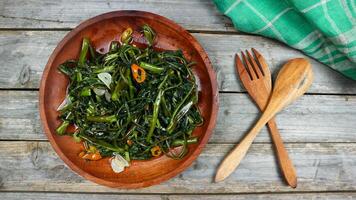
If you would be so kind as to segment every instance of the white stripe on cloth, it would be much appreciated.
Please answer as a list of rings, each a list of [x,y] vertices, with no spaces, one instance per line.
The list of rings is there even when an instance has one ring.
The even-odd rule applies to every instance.
[[[303,49],[307,47],[313,42],[320,37],[321,34],[320,33],[318,30],[316,30],[310,33],[304,38],[297,43],[293,45],[293,47],[301,49]]]
[[[312,54],[308,54],[323,63],[328,63],[331,68],[338,70],[345,70],[353,68],[353,63],[348,59],[347,58],[340,60],[335,61],[335,59],[345,56],[345,55],[340,53],[335,55],[332,57],[328,56],[330,57],[321,60],[320,58],[324,57],[326,53],[327,52],[330,52],[326,55],[331,55],[331,53],[328,48],[327,49],[326,45],[322,48],[321,48],[316,52]],[[343,63],[345,64],[340,64]],[[332,49],[334,49],[333,47]]]
[[[334,60],[333,59],[332,55],[331,57],[331,52],[335,50],[336,49],[332,46],[329,46],[329,44],[321,43],[322,44],[323,44],[318,50],[313,53],[310,53],[310,55],[311,55],[315,58],[323,62],[328,61]],[[327,55],[327,57],[326,58],[322,58],[325,57],[325,56]]]
[[[351,0],[352,9],[355,11],[356,9],[356,3],[355,5],[356,2]]]
[[[325,52],[325,53],[323,53],[321,57],[325,55],[326,52],[326,54],[328,57],[328,61],[330,61],[331,65],[334,65],[334,59],[331,53],[334,49],[335,51],[335,47],[331,45],[328,44],[331,42],[326,41],[325,37],[321,36],[320,38],[322,41],[323,45],[321,49],[322,50],[326,51]],[[321,59],[315,58],[319,60]]]
[[[334,65],[334,60],[343,56],[347,56],[341,53],[332,56],[331,53],[337,50],[334,45],[323,36],[320,32],[316,30],[307,35],[307,36],[296,44],[292,45],[295,48],[303,50],[306,53],[317,59],[322,61],[323,62],[330,62]],[[311,48],[307,50],[306,49],[316,41],[318,40],[319,39],[321,40]],[[325,57],[326,54],[328,58],[320,59],[324,57]],[[350,60],[353,61],[352,57]]]
[[[356,64],[356,54],[355,54],[356,50],[356,46],[350,47],[340,47],[336,46],[336,47],[339,51],[343,52],[345,56],[346,56],[350,59],[354,61]],[[352,55],[353,53],[354,55]]]
[[[274,17],[267,25],[262,28],[258,30],[253,32],[254,33],[256,34],[261,32],[272,26],[275,21],[279,19],[279,18],[290,10],[292,10],[292,8],[290,7],[288,8],[287,8]]]
[[[344,57],[346,58],[344,60],[347,60],[347,57],[345,57],[345,55],[341,53],[338,53],[332,56],[334,57],[331,58],[326,59],[328,60],[321,60],[324,62],[334,62],[337,58]],[[316,58],[319,59],[321,58]]]
[[[268,19],[267,19],[250,4],[249,5],[248,1],[247,1],[242,2],[246,4],[246,6],[247,6],[260,18],[266,23],[266,25],[270,23]],[[280,33],[274,26],[273,23],[270,27],[272,31],[278,38],[275,38],[280,40],[281,40],[281,41],[286,43],[285,39],[283,37]]]
[[[349,7],[346,3],[345,0],[339,0],[339,2],[344,9],[345,11],[346,16],[347,16],[350,21],[350,22],[354,27],[355,25],[355,23],[356,19],[354,18],[353,17],[351,13],[351,11]]]
[[[350,31],[345,32],[333,37],[326,38],[334,44],[339,46],[336,46],[338,49],[346,54],[350,57],[351,52],[355,51],[356,47],[356,46],[351,46],[349,47],[347,46],[355,42],[356,42],[356,39],[354,39],[356,34],[356,26],[352,28],[354,29],[348,30]],[[352,60],[356,60],[356,55],[354,56],[353,56]],[[346,37],[346,41],[345,39]],[[340,46],[341,45],[343,46]]]
[[[315,4],[300,11],[300,12],[305,13],[319,6],[328,2],[329,1],[331,0],[324,0],[320,1],[320,2]]]
[[[309,34],[304,38],[297,43],[293,45],[291,45],[295,48],[300,49],[304,51],[309,53],[314,52],[324,44],[321,41],[313,47],[307,50],[305,49],[307,48],[316,41],[320,38],[323,37],[321,33],[317,30],[315,30]]]
[[[338,42],[345,45],[352,42],[343,34],[342,33],[342,32],[337,26],[335,22],[330,16],[327,9],[326,4],[323,4],[322,8],[325,15],[325,17],[327,20],[331,25],[334,31],[335,30],[337,34],[337,36],[334,36],[338,38]],[[348,49],[340,49],[340,51],[344,52],[344,53],[348,54]]]
[[[354,65],[355,59],[348,57],[337,49],[329,42],[322,42],[323,46],[317,51],[308,55],[310,55],[316,59],[322,62],[326,63],[330,63],[330,65],[336,65],[334,64],[342,61],[347,60],[349,65]],[[336,53],[334,52],[337,51],[337,53],[333,55],[331,55],[332,52]],[[344,71],[344,68],[340,68],[341,67],[340,65],[338,69],[340,70],[343,69]],[[328,57],[327,58],[323,58],[327,53]],[[340,60],[339,58],[342,58],[343,56],[344,58]],[[336,59],[339,59],[337,62]]]
[[[237,0],[232,4],[230,6],[224,13],[226,15],[234,9],[241,1],[242,0]]]
[[[330,24],[331,24],[332,28],[336,31],[337,35],[341,34],[341,32],[339,28],[337,26],[333,20],[330,16],[328,12],[328,10],[325,3],[324,5],[323,3],[322,8],[323,8],[323,12],[325,15],[325,17]]]
[[[341,60],[343,61],[339,61],[335,64],[330,66],[334,69],[336,69],[340,71],[345,71],[350,69],[354,69],[355,68],[354,63],[353,63],[348,60]]]
[[[343,49],[343,52],[346,52],[347,50],[347,54],[351,53],[355,51],[356,51],[356,45],[352,47],[336,47],[339,49]],[[353,56],[356,58],[356,55]]]

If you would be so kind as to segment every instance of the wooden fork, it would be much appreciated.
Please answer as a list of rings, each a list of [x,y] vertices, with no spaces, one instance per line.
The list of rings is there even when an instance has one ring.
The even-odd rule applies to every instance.
[[[236,63],[235,66],[241,80],[245,88],[249,94],[261,111],[264,111],[269,99],[272,89],[271,73],[265,60],[261,54],[256,50],[252,48],[255,58],[246,50],[247,57],[241,52],[244,64],[236,53],[235,59]],[[274,118],[268,122],[269,131],[276,150],[278,160],[281,170],[286,181],[293,189],[297,186],[297,182],[296,171],[291,161],[285,148],[279,132]]]

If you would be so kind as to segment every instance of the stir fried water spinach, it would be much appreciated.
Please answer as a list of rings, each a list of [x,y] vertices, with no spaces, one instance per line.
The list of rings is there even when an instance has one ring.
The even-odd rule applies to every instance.
[[[133,30],[129,28],[122,33],[120,41],[113,41],[110,45],[108,53],[102,54],[95,51],[88,38],[83,39],[79,60],[69,60],[59,66],[59,71],[68,76],[70,81],[66,98],[58,109],[62,123],[55,131],[60,135],[71,135],[76,142],[82,141],[85,149],[78,156],[88,160],[97,160],[103,157],[121,154],[128,162],[132,159],[148,159],[165,154],[175,159],[181,159],[187,152],[187,145],[198,142],[198,138],[192,136],[192,130],[204,122],[197,106],[198,98],[197,86],[191,68],[193,63],[186,60],[181,51],[156,51],[153,47],[156,34],[149,26],[145,25],[142,28],[142,34],[148,44],[146,48],[139,48],[131,43]],[[71,125],[76,126],[75,132],[70,133],[67,129]],[[170,149],[181,145],[180,151],[173,153]]]

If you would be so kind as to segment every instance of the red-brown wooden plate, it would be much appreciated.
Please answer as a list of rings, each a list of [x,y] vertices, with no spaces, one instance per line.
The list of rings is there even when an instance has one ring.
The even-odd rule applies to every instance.
[[[216,77],[210,62],[206,53],[193,36],[181,27],[173,22],[161,16],[147,12],[137,11],[116,11],[97,16],[82,23],[77,27],[65,36],[55,49],[48,61],[43,74],[40,87],[40,112],[41,118],[45,132],[53,148],[64,162],[73,170],[87,179],[106,186],[122,188],[134,188],[145,187],[160,183],[177,175],[189,166],[197,157],[200,153],[210,137],[215,126],[218,107],[218,94]],[[181,160],[174,160],[165,156],[147,161],[132,161],[131,166],[126,168],[124,172],[118,174],[113,172],[109,163],[108,158],[97,161],[86,161],[78,157],[80,145],[76,143],[68,136],[56,136],[55,129],[59,124],[57,108],[64,98],[68,81],[66,77],[57,70],[58,65],[69,59],[77,59],[80,51],[81,44],[83,37],[89,37],[97,51],[106,52],[109,45],[112,40],[119,40],[120,35],[126,28],[130,27],[138,31],[143,24],[148,24],[157,32],[156,47],[162,49],[182,49],[187,58],[198,63],[193,67],[193,71],[196,76],[200,90],[199,95],[199,107],[202,113],[204,120],[203,126],[196,128],[192,134],[199,136],[199,140],[198,144],[190,145],[188,154]],[[136,42],[142,42],[141,36],[136,32],[133,37]]]

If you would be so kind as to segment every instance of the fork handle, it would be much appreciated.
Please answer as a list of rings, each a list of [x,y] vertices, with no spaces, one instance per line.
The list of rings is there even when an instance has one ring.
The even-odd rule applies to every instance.
[[[288,153],[286,150],[281,137],[275,121],[275,118],[272,118],[269,122],[268,120],[268,125],[271,137],[275,146],[276,151],[279,164],[284,177],[289,186],[293,187],[291,188],[296,188],[297,186],[297,180],[296,171],[292,162],[288,155]]]

